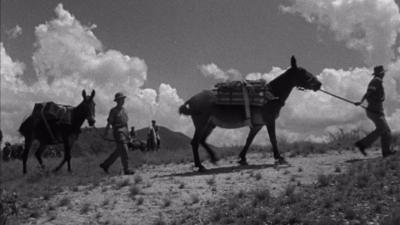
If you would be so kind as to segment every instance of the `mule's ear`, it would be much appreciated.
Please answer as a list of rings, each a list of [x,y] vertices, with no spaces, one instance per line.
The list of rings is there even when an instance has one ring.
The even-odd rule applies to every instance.
[[[95,95],[95,90],[92,90],[90,98],[91,98],[92,100]]]
[[[297,64],[295,56],[292,56],[291,59],[291,67],[293,68],[297,68]]]
[[[84,89],[82,92],[83,99],[86,100],[86,91]]]

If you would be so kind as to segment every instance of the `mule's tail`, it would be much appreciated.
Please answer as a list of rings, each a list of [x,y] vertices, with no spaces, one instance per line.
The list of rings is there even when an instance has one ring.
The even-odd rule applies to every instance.
[[[188,104],[188,102],[186,102],[181,106],[179,108],[179,114],[187,115],[187,116],[192,114],[191,110]]]

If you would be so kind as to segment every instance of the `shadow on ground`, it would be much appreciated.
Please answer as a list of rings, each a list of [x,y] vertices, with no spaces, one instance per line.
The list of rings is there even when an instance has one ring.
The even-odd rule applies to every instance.
[[[253,170],[271,168],[277,169],[290,167],[292,165],[286,164],[288,165],[281,165],[277,166],[274,164],[259,164],[257,165],[247,165],[243,166],[241,165],[225,167],[221,167],[209,169],[203,172],[194,171],[192,172],[176,173],[165,175],[159,177],[176,177],[174,176],[180,177],[199,176],[208,175],[212,175],[229,173],[233,173],[238,172],[244,170]]]

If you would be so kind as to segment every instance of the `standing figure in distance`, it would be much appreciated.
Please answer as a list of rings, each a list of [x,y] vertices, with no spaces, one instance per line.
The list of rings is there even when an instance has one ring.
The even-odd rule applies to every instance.
[[[156,139],[156,150],[159,150],[160,148],[160,141],[159,128],[156,124],[156,121],[154,120],[152,120],[152,126],[154,130]]]
[[[136,133],[135,128],[136,127],[132,126],[129,135],[130,133],[130,137],[132,141],[136,140]]]
[[[390,149],[391,143],[391,131],[385,118],[383,106],[383,101],[385,100],[385,96],[383,84],[383,80],[385,73],[384,67],[382,65],[374,67],[373,77],[369,84],[366,92],[362,98],[361,101],[354,103],[357,106],[362,104],[365,99],[368,103],[366,110],[367,117],[375,124],[376,129],[362,139],[356,142],[355,145],[364,156],[368,155],[364,150],[369,147],[380,137],[381,141],[382,154],[384,158],[395,153]]]
[[[158,127],[155,120],[153,120],[152,119],[151,124],[148,130],[147,139],[147,149],[150,150],[159,150],[160,146],[160,139]]]
[[[126,112],[123,106],[124,105],[126,96],[123,93],[119,92],[115,94],[114,101],[118,104],[110,110],[109,116],[107,120],[107,125],[105,129],[104,136],[102,137],[106,138],[110,127],[111,126],[113,130],[113,135],[116,142],[116,148],[114,151],[100,166],[107,174],[109,168],[118,157],[121,157],[121,161],[124,173],[126,175],[134,174],[134,171],[130,170],[128,164],[128,157],[127,153],[128,147],[127,145],[130,139],[128,129],[128,117]]]

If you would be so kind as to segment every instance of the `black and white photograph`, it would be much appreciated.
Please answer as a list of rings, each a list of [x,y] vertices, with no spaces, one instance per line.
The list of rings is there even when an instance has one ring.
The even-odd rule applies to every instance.
[[[1,0],[0,157],[0,225],[400,225],[400,0],[29,0]]]

